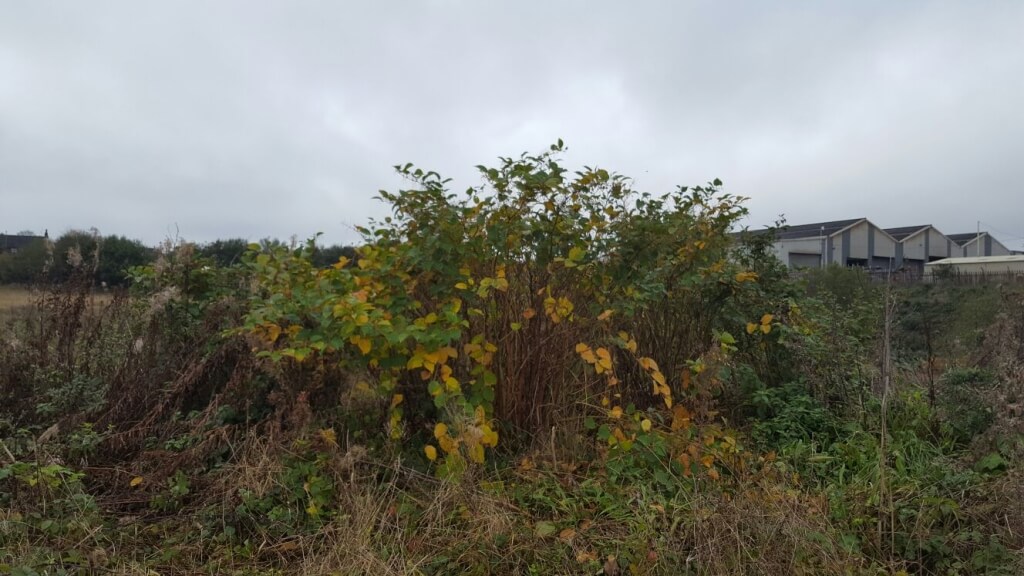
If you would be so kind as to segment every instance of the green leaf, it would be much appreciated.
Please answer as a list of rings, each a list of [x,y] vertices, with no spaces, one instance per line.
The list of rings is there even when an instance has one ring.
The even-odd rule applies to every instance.
[[[535,526],[535,533],[537,537],[542,538],[550,536],[556,533],[558,529],[553,523],[546,521],[538,521]]]
[[[978,471],[985,472],[993,472],[1003,470],[1007,467],[1008,463],[999,453],[993,452],[978,461],[975,467]]]

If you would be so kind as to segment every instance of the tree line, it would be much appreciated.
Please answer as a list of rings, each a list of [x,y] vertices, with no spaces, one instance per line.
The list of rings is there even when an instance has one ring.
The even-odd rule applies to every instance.
[[[145,244],[139,240],[117,235],[102,236],[94,231],[70,230],[56,239],[40,238],[20,248],[17,252],[0,254],[0,284],[29,284],[41,282],[56,283],[66,282],[76,270],[89,270],[97,286],[122,287],[130,283],[127,272],[130,268],[154,263],[159,253],[159,249]],[[196,253],[214,266],[228,266],[238,263],[250,244],[248,240],[240,238],[229,238],[196,245]],[[320,267],[330,266],[343,256],[354,259],[355,251],[351,246],[332,245],[317,248],[313,262]],[[277,239],[265,238],[257,242],[263,250],[286,246],[286,242]]]

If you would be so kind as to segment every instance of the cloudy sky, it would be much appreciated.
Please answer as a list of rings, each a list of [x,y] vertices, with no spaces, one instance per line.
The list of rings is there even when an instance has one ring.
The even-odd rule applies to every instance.
[[[729,192],[750,197],[751,226],[761,226],[783,213],[791,223],[865,216],[886,227],[930,222],[949,233],[974,230],[978,220],[1012,248],[1024,247],[1024,2],[848,1],[730,2],[466,1],[366,2],[176,1],[172,2],[0,0],[0,232],[92,227],[154,243],[171,234],[202,242],[220,237],[307,236],[321,230],[331,242],[354,241],[353,227],[385,212],[373,195],[401,184],[389,167],[409,161],[454,178],[458,189],[479,183],[471,166],[566,140],[569,163],[597,165],[634,177],[637,188],[656,192],[721,177]]]

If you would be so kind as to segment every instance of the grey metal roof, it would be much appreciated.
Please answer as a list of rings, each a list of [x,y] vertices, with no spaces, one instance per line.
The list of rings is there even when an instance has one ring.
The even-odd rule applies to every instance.
[[[826,237],[831,236],[853,225],[865,220],[867,218],[858,218],[852,219],[784,226],[777,231],[775,236],[777,240],[781,240],[807,238]]]
[[[1005,255],[1003,256],[958,257],[947,258],[926,263],[925,267],[935,267],[945,265],[987,263],[992,263],[997,264],[1001,263],[1024,262],[1024,255]]]
[[[929,225],[919,225],[915,226],[909,226],[883,229],[899,242],[907,238],[923,231],[933,226]]]
[[[976,232],[967,233],[949,234],[946,236],[958,244],[958,245],[963,246],[975,240],[980,235]],[[983,230],[980,234],[985,237],[988,233]]]

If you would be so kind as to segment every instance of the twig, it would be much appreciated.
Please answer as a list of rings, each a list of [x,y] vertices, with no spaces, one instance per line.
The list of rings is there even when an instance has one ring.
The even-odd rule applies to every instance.
[[[6,443],[2,440],[4,439],[0,439],[0,446],[2,446],[5,454],[7,455],[10,460],[10,464],[15,464],[17,461],[6,445]]]

